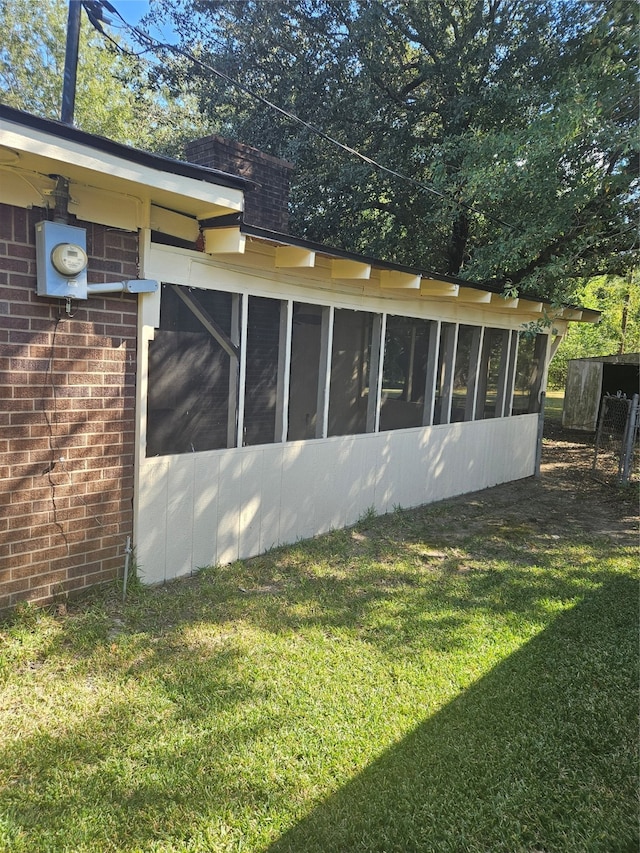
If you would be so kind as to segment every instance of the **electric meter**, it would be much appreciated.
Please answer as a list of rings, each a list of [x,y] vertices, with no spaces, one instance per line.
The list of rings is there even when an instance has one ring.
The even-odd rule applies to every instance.
[[[87,299],[87,269],[88,263],[86,229],[54,221],[43,221],[36,224],[37,295],[42,296],[78,300]]]
[[[51,261],[57,272],[64,276],[75,277],[86,268],[88,261],[87,255],[84,249],[79,245],[72,243],[60,243],[54,247],[51,253]]]

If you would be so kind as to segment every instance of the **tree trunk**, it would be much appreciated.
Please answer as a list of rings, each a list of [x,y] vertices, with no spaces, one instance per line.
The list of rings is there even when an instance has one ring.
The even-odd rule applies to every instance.
[[[628,312],[630,297],[630,290],[627,290],[623,299],[623,304],[621,322],[621,337],[619,349],[619,354],[625,354],[625,344],[628,321]]]
[[[456,275],[462,267],[464,262],[467,242],[469,234],[469,220],[467,216],[464,212],[460,212],[456,217],[453,223],[451,237],[448,252],[448,266],[447,273],[450,275]]]

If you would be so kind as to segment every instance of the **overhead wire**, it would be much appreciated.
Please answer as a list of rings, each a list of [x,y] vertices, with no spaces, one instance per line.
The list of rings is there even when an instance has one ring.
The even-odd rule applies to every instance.
[[[515,226],[468,203],[454,197],[410,176],[382,164],[365,154],[339,141],[318,127],[254,91],[244,84],[180,47],[158,40],[128,22],[108,0],[82,0],[90,21],[99,32],[108,37],[99,22],[106,21],[101,14],[102,6],[122,21],[125,28],[144,44],[149,45],[142,53],[155,52],[159,50],[169,51],[181,56],[246,94],[258,102],[293,122],[303,127],[326,142],[355,157],[375,170],[407,183],[453,206],[483,217],[512,231],[517,230]],[[96,13],[100,6],[100,16]],[[142,55],[129,52],[133,56]],[[87,8],[91,7],[91,15]]]
[[[104,30],[102,24],[114,26],[113,21],[103,15],[101,0],[81,0],[84,9],[91,24],[116,50],[120,54],[136,58],[150,52],[153,48],[147,48],[138,52],[130,50],[124,47]]]

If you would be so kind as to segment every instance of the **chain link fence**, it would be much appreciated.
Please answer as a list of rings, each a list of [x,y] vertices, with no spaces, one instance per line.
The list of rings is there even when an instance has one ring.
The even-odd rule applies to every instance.
[[[640,429],[638,398],[637,393],[631,400],[623,396],[605,395],[602,400],[596,433],[594,458],[592,468],[593,476],[600,481],[612,484],[627,483],[640,478],[640,454],[638,450],[638,441]]]

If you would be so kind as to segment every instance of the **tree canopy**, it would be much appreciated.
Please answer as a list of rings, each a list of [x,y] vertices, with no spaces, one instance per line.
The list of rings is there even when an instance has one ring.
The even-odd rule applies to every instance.
[[[598,324],[584,323],[570,324],[567,333],[549,366],[549,385],[554,388],[564,388],[567,374],[567,364],[570,359],[640,352],[640,272],[626,278],[616,277],[595,277],[584,283],[577,294],[579,304],[601,312],[601,320]]]
[[[119,33],[113,33],[113,41],[108,41],[93,28],[83,13],[81,22],[74,124],[85,131],[105,136],[117,141],[160,152],[173,153],[178,151],[182,142],[206,132],[195,103],[186,90],[169,98],[167,89],[154,77],[155,71],[131,53],[129,41]],[[59,119],[61,107],[68,9],[67,0],[39,0],[36,6],[23,0],[0,0],[0,30],[4,33],[0,49],[0,102],[46,118]]]
[[[211,0],[154,0],[146,24],[173,28],[180,53],[141,42],[144,59],[120,51],[82,20],[75,123],[83,129],[151,150],[181,156],[185,140],[215,131],[294,162],[290,223],[294,234],[362,253],[487,283],[511,291],[531,291],[557,301],[579,298],[584,280],[597,275],[627,275],[637,262],[638,144],[637,4],[621,0]],[[22,0],[0,0],[0,98],[3,102],[54,119],[60,112],[67,6],[66,0],[42,0],[36,9]],[[384,167],[379,168],[336,147],[326,137],[342,142]],[[123,28],[108,30],[116,42],[129,50],[132,37]],[[285,117],[258,99],[266,99],[299,117],[303,123]],[[242,89],[220,78],[212,68],[241,83]]]
[[[638,161],[636,33],[639,7],[624,0],[403,0],[214,0],[157,0],[148,21],[172,23],[181,47],[251,90],[413,182],[404,181],[344,153],[303,125],[285,118],[199,64],[183,60],[170,66],[165,79],[177,92],[186,78],[197,92],[201,110],[218,131],[295,163],[291,218],[293,233],[365,253],[516,290],[533,290],[550,298],[570,298],[583,279],[598,274],[625,274],[634,264]]]

